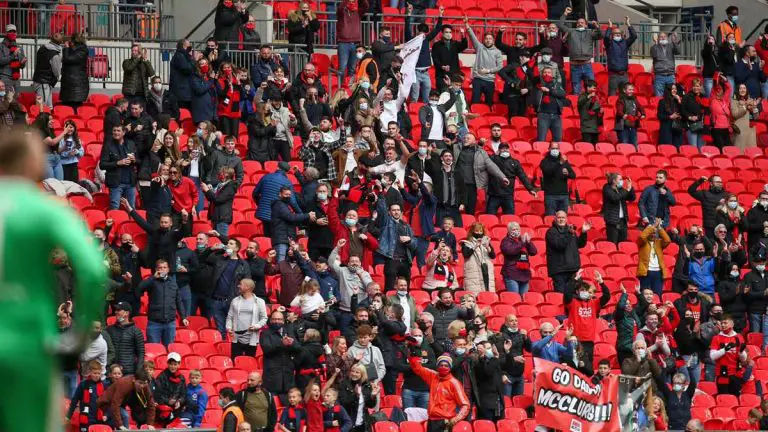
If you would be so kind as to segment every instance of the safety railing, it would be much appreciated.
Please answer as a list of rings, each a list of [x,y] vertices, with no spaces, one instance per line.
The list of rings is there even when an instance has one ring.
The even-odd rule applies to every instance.
[[[98,86],[109,87],[122,84],[123,80],[123,61],[131,57],[131,49],[129,44],[123,44],[111,46],[101,42],[98,46],[89,47],[89,56],[88,63],[91,88]],[[161,77],[162,81],[167,84],[170,76],[170,66],[171,60],[176,50],[176,41],[157,41],[153,43],[148,43],[141,45],[146,52],[146,58],[152,66],[157,76]],[[309,58],[304,45],[286,44],[271,44],[275,52],[281,55],[283,61],[288,68],[291,79],[301,71]],[[38,48],[47,43],[48,39],[34,39],[30,41],[20,40],[18,44],[27,56],[28,62],[25,68],[21,70],[21,76],[22,84],[30,84],[35,70],[35,54]],[[249,68],[259,54],[258,50],[232,49],[226,51],[235,66]],[[193,48],[202,52],[205,48],[205,42],[193,42]]]
[[[57,2],[31,3],[26,7],[0,7],[0,32],[4,32],[7,24],[14,24],[20,37],[47,37],[54,33],[72,34],[76,32],[86,31],[91,38],[116,40],[132,39],[137,40],[162,40],[174,36],[174,17],[164,13],[160,8],[162,1],[157,6],[114,4],[110,2],[102,3],[67,3],[62,5]]]

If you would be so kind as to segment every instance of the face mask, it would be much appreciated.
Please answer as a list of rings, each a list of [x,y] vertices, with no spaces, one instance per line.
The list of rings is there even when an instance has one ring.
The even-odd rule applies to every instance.
[[[254,252],[250,251],[246,251],[246,254],[247,258],[252,259],[257,255]]]
[[[738,205],[738,202],[728,202],[728,207],[732,210],[733,210],[737,209]]]
[[[289,196],[285,197],[281,197],[281,200],[284,202],[290,202],[291,197]]]
[[[691,293],[687,293],[688,299],[690,300],[694,300],[698,298],[698,292],[689,292]]]
[[[364,81],[361,84],[362,88],[366,90],[370,88],[370,82]]]
[[[473,237],[476,239],[480,239],[484,237],[484,234],[482,233],[473,233]]]
[[[554,78],[554,77],[550,75],[546,75],[542,78],[545,83],[549,83],[553,82]]]
[[[448,366],[442,365],[437,368],[437,371],[440,377],[445,377],[449,375],[450,373],[450,369]]]
[[[635,352],[636,354],[641,360],[645,358],[646,354],[646,353],[645,349],[640,349]]]
[[[15,33],[8,33],[5,38],[12,42],[16,41],[17,37],[17,34]]]
[[[579,298],[583,300],[588,300],[590,297],[590,293],[587,291],[580,291],[579,294]]]
[[[205,250],[206,249],[206,245],[202,244],[198,244],[197,246],[196,244],[196,249],[199,251]]]
[[[735,45],[736,43],[735,39],[733,40],[728,40],[728,43],[731,45]]]
[[[768,207],[768,200],[760,200],[759,202],[762,207]],[[0,92],[0,96],[4,96],[4,92]]]
[[[391,42],[391,37],[389,36],[383,36],[382,39],[382,41],[388,44]]]
[[[328,196],[327,193],[318,193],[317,196],[318,199],[322,201],[324,201],[326,200]]]
[[[494,357],[494,355],[492,351],[490,350],[486,350],[485,353],[486,358],[490,359]]]
[[[740,272],[738,271],[734,271],[730,272],[730,277],[734,279],[738,279],[740,275]]]
[[[127,251],[130,251],[132,247],[133,246],[129,243],[124,243],[122,246],[123,249]]]
[[[416,336],[412,337],[414,338],[418,345],[421,345],[423,341],[423,336]]]
[[[438,104],[438,100],[430,100],[429,103],[430,106],[436,106]]]
[[[551,55],[543,55],[542,58],[543,62],[550,62],[552,57]]]
[[[716,320],[721,320],[723,316],[723,313],[721,312],[714,312],[709,315]]]
[[[448,139],[452,141],[453,140],[456,138],[456,133],[450,132],[448,132],[445,134]]]
[[[352,218],[347,218],[346,217],[345,222],[346,225],[351,227],[356,226],[357,222],[357,220]]]
[[[739,16],[737,15],[735,15],[731,17],[731,20],[734,24],[738,22],[739,18]]]
[[[364,56],[364,54],[362,53],[356,53],[356,58],[359,60],[363,58]]]
[[[427,153],[428,148],[422,148],[421,146],[418,150],[418,154],[421,156],[425,156]]]
[[[559,157],[560,153],[560,150],[558,149],[551,149],[550,151],[550,155],[553,157]]]
[[[362,110],[367,110],[368,108],[368,104],[366,103],[362,103],[359,105],[359,109]]]
[[[677,384],[677,383],[673,385],[673,390],[676,392],[682,392],[683,390],[683,385],[681,384]]]
[[[4,97],[6,96],[6,92],[4,91],[0,91],[0,98]]]
[[[207,74],[209,71],[209,65],[202,65],[200,66],[200,70],[203,74]]]
[[[577,27],[576,30],[580,32],[581,32],[588,30],[584,27]]]
[[[698,251],[697,252],[693,252],[692,256],[697,259],[700,259],[704,257],[704,252]]]
[[[160,92],[162,89],[162,84],[158,83],[157,83],[153,85],[153,89],[157,92]]]
[[[556,31],[554,32],[549,32],[550,37],[553,38],[557,37],[558,33]]]
[[[204,134],[204,131],[201,129],[197,129],[196,134],[199,138],[202,138]]]
[[[500,155],[502,158],[506,158],[505,159],[510,157],[510,153],[508,152],[501,152]]]
[[[397,292],[398,296],[402,297],[406,297],[408,295],[408,291],[407,290],[405,291],[398,290]]]
[[[248,23],[245,25],[246,29],[251,31],[255,30],[255,23]]]
[[[460,356],[465,354],[466,351],[465,348],[456,348],[455,350],[455,354]]]
[[[159,275],[159,279],[166,279],[168,275],[168,273],[166,272],[160,272]]]
[[[617,187],[620,188],[622,188],[624,183],[623,180],[624,179],[619,179],[617,183]]]
[[[358,266],[354,266],[348,265],[347,268],[351,273],[357,273],[359,267]]]
[[[756,265],[755,268],[758,272],[762,272],[761,273],[765,271],[765,265],[763,264],[758,264],[760,265]]]
[[[276,332],[280,331],[283,327],[283,324],[275,323],[269,323],[269,328],[274,331]]]
[[[219,398],[218,405],[223,408],[225,405],[224,401],[220,399]]]
[[[668,40],[664,39],[665,40],[659,40],[659,44],[662,45],[666,45],[668,44]]]

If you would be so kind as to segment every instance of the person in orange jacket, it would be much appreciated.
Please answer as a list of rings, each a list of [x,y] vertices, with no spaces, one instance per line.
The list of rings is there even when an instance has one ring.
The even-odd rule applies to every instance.
[[[409,354],[409,363],[414,373],[421,378],[429,387],[430,397],[428,407],[428,415],[427,432],[443,432],[465,418],[469,414],[470,402],[459,381],[451,375],[452,359],[447,353],[437,357],[437,371],[425,368],[421,363],[421,357]],[[409,346],[413,346],[417,342],[409,337]]]

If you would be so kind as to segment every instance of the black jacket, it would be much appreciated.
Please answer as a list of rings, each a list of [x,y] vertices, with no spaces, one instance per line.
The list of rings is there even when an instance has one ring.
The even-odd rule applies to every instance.
[[[743,291],[748,287],[749,291],[747,295],[748,303],[748,311],[751,313],[761,314],[766,312],[766,307],[768,307],[768,279],[765,274],[762,275],[757,271],[753,269],[745,276],[742,282]]]
[[[720,72],[727,76],[733,76],[734,71],[734,67],[737,61],[738,53],[738,47],[732,48],[727,43],[720,46],[718,50],[718,63]]]
[[[500,415],[500,403],[503,399],[504,395],[503,391],[502,376],[499,359],[494,358],[480,357],[474,365],[475,380],[477,384],[479,403],[480,406],[486,409],[492,410],[496,415]]]
[[[346,378],[338,382],[338,402],[347,412],[354,422],[357,415],[360,399],[356,391],[356,383]],[[375,407],[377,403],[377,398],[372,395],[372,386],[370,382],[366,382],[361,385],[361,389],[363,397],[363,403],[366,409],[362,409],[365,423],[367,426],[371,421],[369,410]]]
[[[33,76],[33,82],[36,83],[48,84],[52,87],[56,85],[58,81],[58,78],[53,70],[52,63],[52,59],[58,55],[61,55],[61,51],[62,47],[49,42],[40,46],[36,52],[35,63],[35,68]]]
[[[296,213],[289,204],[280,199],[273,201],[271,209],[272,211],[271,228],[272,232],[271,239],[273,245],[282,244],[288,244],[290,239],[296,239],[297,235],[296,229],[298,225],[309,221],[309,213]]]
[[[429,139],[429,135],[434,124],[434,113],[430,104],[425,104],[419,110],[418,115],[419,121],[422,126],[421,139],[425,140]],[[447,127],[445,116],[446,112],[455,104],[456,97],[456,93],[452,92],[448,92],[450,98],[445,103],[435,106],[435,107],[440,115],[443,126],[443,130],[445,131]]]
[[[179,373],[177,378],[173,376],[167,368],[155,379],[155,388],[153,394],[156,403],[162,405],[170,405],[169,400],[173,399],[180,402],[183,406],[186,398],[186,380],[184,376]]]
[[[475,314],[474,309],[470,309],[453,304],[449,307],[444,306],[441,301],[435,305],[429,304],[425,310],[434,316],[434,321],[432,329],[435,341],[440,342],[448,339],[447,329],[450,323],[456,320],[473,320]]]
[[[720,281],[717,287],[717,291],[723,311],[733,317],[735,322],[740,320],[742,325],[741,330],[746,320],[746,314],[748,311],[748,299],[746,294],[738,290],[739,286],[742,282],[738,280],[734,280],[730,279]]]
[[[63,48],[62,55],[61,88],[60,98],[64,102],[85,102],[89,94],[89,81],[87,68],[89,53],[88,47],[84,44]],[[111,132],[104,134],[111,135]]]
[[[409,357],[407,352],[407,348],[402,346],[396,354],[396,361],[394,369],[398,372],[402,372],[403,376],[403,389],[407,389],[412,391],[425,392],[429,392],[429,386],[417,375],[413,371],[408,362]],[[420,357],[422,366],[428,369],[436,370],[436,355],[433,346],[424,339],[422,346],[410,348],[411,354]]]
[[[555,158],[548,153],[540,162],[541,180],[541,188],[546,195],[569,195],[568,180],[576,178],[576,174],[568,161],[562,161],[561,157]],[[567,169],[568,174],[563,174],[562,169]]]
[[[159,167],[163,162],[159,153],[160,152],[154,152],[150,150],[141,158],[138,169],[138,177],[137,175],[139,181],[149,181],[152,179],[152,175],[156,173]]]
[[[116,106],[109,106],[106,110],[104,115],[103,122],[103,129],[105,132],[105,142],[110,141],[113,127],[122,125],[125,118],[125,113],[119,111]]]
[[[688,92],[683,96],[681,105],[680,110],[682,116],[686,123],[686,125],[690,125],[691,122],[687,120],[689,117],[694,116],[698,117],[698,121],[702,121],[704,115],[708,112],[708,108],[704,107],[697,101],[696,96],[693,92]]]
[[[702,323],[709,321],[709,311],[711,307],[712,302],[706,297],[702,294],[697,294],[698,300],[700,305],[699,310],[700,315],[699,318]],[[684,317],[689,304],[688,300],[685,295],[677,299],[673,303],[677,312],[680,317]]]
[[[153,142],[155,137],[152,132],[152,127],[153,119],[146,113],[143,111],[139,117],[128,116],[124,119],[124,123],[126,126],[130,125],[130,130],[126,130],[125,135],[125,140],[134,142],[137,148],[138,154],[137,156],[141,158],[150,151]],[[139,125],[141,126],[141,130],[137,130]],[[155,171],[158,167],[154,167]]]
[[[751,208],[746,214],[748,234],[748,251],[752,251],[755,246],[763,236],[764,230],[763,224],[768,221],[768,209],[763,207],[758,204]]]
[[[178,312],[182,319],[186,318],[186,312],[182,303],[180,291],[178,286],[172,278],[168,277],[164,280],[151,277],[141,282],[137,289],[137,296],[141,297],[146,290],[149,296],[148,315],[149,320],[158,323],[167,323],[174,322]]]
[[[315,223],[309,223],[307,229],[308,247],[313,248],[325,248],[332,249],[335,245],[333,233],[331,231],[327,226],[322,226]],[[310,212],[315,212],[317,218],[319,219],[327,216],[325,211],[317,200],[318,199],[311,199],[310,201],[302,203],[302,208],[304,208],[308,214]]]
[[[440,159],[434,156],[430,159],[431,163],[426,165],[426,173],[429,174],[433,182],[433,192],[438,201],[438,205],[445,203],[448,198],[447,195],[448,191],[444,191],[443,183],[445,173],[442,168],[442,163]],[[460,170],[453,167],[450,173],[453,173],[455,190],[456,195],[455,200],[457,206],[467,202],[467,195],[466,184]]]
[[[265,285],[265,275],[266,259],[257,256],[252,259],[247,259],[246,262],[250,270],[251,278],[254,282],[256,286],[253,294],[262,299],[267,299],[268,297]]]
[[[705,78],[712,78],[714,74],[719,68],[719,57],[718,53],[714,44],[706,43],[701,51],[702,65],[702,76]]]
[[[271,159],[271,153],[273,149],[273,141],[276,134],[276,127],[270,123],[266,124],[258,119],[257,116],[253,116],[247,121],[248,139],[248,145],[247,160],[252,160],[261,162],[265,162]]]
[[[149,220],[153,220],[155,218],[159,219],[159,216],[164,213],[172,213],[172,202],[173,200],[172,193],[168,185],[161,185],[161,183],[156,181],[152,181],[146,201],[144,204],[147,212],[147,216]],[[172,265],[175,263],[170,263],[168,264]]]
[[[213,271],[211,281],[208,290],[208,295],[215,293],[218,282],[227,267],[227,262],[231,259],[223,255],[225,250],[219,250],[210,254],[207,259],[208,263],[213,266]],[[250,272],[249,267],[245,261],[238,259],[237,267],[236,265],[232,281],[232,285],[229,289],[228,299],[238,296],[237,287],[241,280],[246,278],[250,278]]]
[[[220,0],[217,6],[214,21],[215,26],[214,39],[220,42],[237,42],[239,39],[239,27],[248,20],[248,14],[239,12],[234,5],[228,8],[223,5],[223,0]]]
[[[628,215],[627,202],[632,202],[636,199],[635,189],[633,188],[629,191],[623,188],[617,189],[613,188],[610,184],[605,184],[602,190],[603,203],[602,210],[603,217],[606,224],[617,225],[621,219],[625,224],[628,223]],[[623,217],[619,219],[620,207],[623,213]]]
[[[190,103],[192,99],[192,76],[195,70],[195,62],[190,52],[185,50],[177,49],[171,60],[170,69],[169,90],[176,98],[180,102]]]
[[[311,54],[313,51],[314,34],[320,30],[320,23],[316,16],[315,16],[309,20],[309,24],[305,27],[303,24],[303,17],[297,15],[296,11],[291,11],[288,16],[287,24],[288,42],[292,44],[300,44],[307,45],[306,51]]]
[[[684,430],[691,417],[692,400],[696,390],[696,382],[689,383],[688,388],[682,392],[680,397],[668,387],[663,378],[657,379],[657,388],[665,401],[667,415],[669,420],[669,430]]]
[[[283,345],[281,333],[269,328],[261,332],[260,339],[260,343],[264,354],[263,359],[263,387],[276,394],[286,393],[290,389],[295,386],[294,373],[294,366],[291,358],[296,355],[301,351],[301,347],[298,341],[294,339],[293,344],[287,346]]]
[[[494,155],[490,157],[491,161],[495,163],[510,182],[506,187],[503,182],[493,180],[488,182],[488,195],[491,196],[512,198],[514,196],[515,182],[516,178],[520,179],[526,189],[530,192],[534,192],[534,187],[528,178],[522,166],[518,160],[512,157],[504,158],[499,155]]]
[[[546,247],[547,269],[550,277],[557,274],[575,272],[581,267],[579,249],[587,245],[587,233],[583,232],[577,236],[574,227],[573,231],[569,226],[559,227],[554,220],[552,226],[546,233]]]
[[[320,342],[305,342],[302,346],[301,352],[293,358],[293,362],[296,374],[296,384],[298,388],[306,387],[311,378],[319,378],[324,362],[324,349]]]
[[[468,48],[468,36],[460,41],[453,40],[448,44],[443,38],[432,45],[432,59],[435,69],[437,86],[442,88],[442,77],[460,72],[459,58],[459,54]],[[450,70],[446,71],[441,68],[444,66],[449,66]]]
[[[205,193],[206,198],[210,204],[208,215],[209,220],[213,223],[226,223],[231,224],[233,220],[233,201],[237,192],[237,184],[233,179],[227,183],[223,185],[216,192],[216,188],[212,188]]]
[[[501,337],[496,339],[495,344],[498,352],[504,355],[500,356],[502,373],[507,376],[514,378],[523,376],[525,365],[515,361],[514,357],[524,355],[524,351],[531,352],[531,341],[527,334],[522,334],[519,330],[515,332],[510,331],[504,324],[500,330]],[[505,353],[504,342],[508,340],[511,341],[512,345],[508,353]]]
[[[399,346],[402,342],[407,330],[405,322],[396,320],[388,320],[380,309],[377,313],[378,333],[376,339],[377,345],[380,349],[385,364],[388,368],[395,364],[396,354]]]
[[[171,273],[175,273],[175,268],[172,264],[176,262],[176,256],[177,244],[184,237],[182,231],[173,229],[165,230],[161,228],[152,226],[134,210],[128,214],[142,227],[148,236],[148,240],[146,249],[147,253],[147,260],[153,270],[157,260],[162,258],[168,262],[171,267]]]
[[[242,160],[237,154],[231,153],[232,154],[216,149],[210,149],[211,152],[210,159],[211,168],[208,174],[207,183],[217,183],[217,177],[221,168],[225,166],[233,168],[235,171],[235,177],[234,181],[237,183],[238,187],[243,183],[244,171]]]
[[[175,266],[178,264],[186,268],[187,272],[176,272],[176,280],[179,287],[184,287],[189,286],[193,275],[196,274],[199,264],[197,254],[186,246],[186,243],[180,242],[182,247],[178,248],[176,256],[178,260],[170,265]]]
[[[264,392],[268,403],[267,412],[267,424],[264,430],[267,431],[273,431],[278,420],[277,415],[277,409],[275,403],[275,398],[273,394],[264,388],[262,387],[260,391]],[[236,404],[244,411],[249,390],[247,388],[240,391],[236,394]]]
[[[703,227],[708,231],[713,231],[715,227],[716,212],[716,208],[720,205],[720,201],[726,197],[727,193],[723,190],[715,191],[711,187],[707,190],[700,190],[699,186],[704,183],[704,179],[698,179],[688,187],[688,194],[701,203],[702,211]]]
[[[118,166],[117,162],[125,157],[130,153],[137,155],[137,148],[133,141],[124,140],[122,147],[112,139],[110,137],[103,146],[101,152],[99,165],[102,170],[105,170],[105,182],[108,188],[114,188],[121,184],[121,178],[120,174],[121,170],[126,169],[130,170],[130,184],[135,186],[137,178],[136,163],[126,166]]]
[[[145,351],[145,340],[142,331],[132,322],[128,322],[127,324],[121,325],[117,323],[107,328],[107,332],[112,340],[115,350],[115,362],[123,367],[123,373],[130,376],[143,367]]]

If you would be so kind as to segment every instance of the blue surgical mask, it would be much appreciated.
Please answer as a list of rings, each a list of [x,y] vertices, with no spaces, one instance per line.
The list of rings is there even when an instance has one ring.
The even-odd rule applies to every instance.
[[[738,202],[728,202],[728,207],[733,210],[737,209],[738,205]]]
[[[624,184],[624,183],[623,179],[619,179],[617,183],[617,187],[620,188],[622,188]]]
[[[317,196],[318,199],[322,201],[325,201],[327,199],[328,195],[327,193],[318,193]]]
[[[739,18],[739,16],[737,15],[735,15],[731,17],[731,20],[734,24],[738,22]]]
[[[421,147],[419,148],[418,149],[418,154],[421,156],[425,156],[427,153],[428,149],[426,148]]]
[[[505,158],[505,159],[510,157],[510,152],[506,151],[502,152],[500,152],[500,157]]]
[[[197,136],[201,138],[203,137],[204,131],[202,129],[198,128],[196,132]]]
[[[362,103],[359,105],[359,109],[362,110],[367,110],[368,108],[368,104],[366,103]]]
[[[485,352],[485,356],[490,359],[491,358],[495,357],[494,356],[493,352],[490,350],[486,350]]]
[[[678,383],[675,383],[673,386],[673,390],[676,392],[682,392],[683,390],[683,385]]]
[[[357,222],[357,219],[350,218],[346,218],[345,220],[345,224],[350,227],[356,226]]]
[[[6,95],[6,91],[0,91],[0,97],[5,97]]]
[[[360,84],[362,88],[366,90],[370,88],[370,82],[366,81],[364,81]]]
[[[455,350],[455,354],[457,355],[461,355],[465,354],[466,351],[465,348],[456,348]]]

